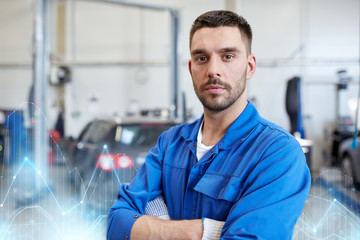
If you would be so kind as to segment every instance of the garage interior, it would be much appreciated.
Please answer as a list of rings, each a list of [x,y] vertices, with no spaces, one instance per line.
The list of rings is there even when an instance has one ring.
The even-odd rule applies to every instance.
[[[177,123],[193,121],[201,116],[203,109],[194,92],[188,68],[188,33],[193,20],[202,13],[216,9],[232,10],[245,17],[253,28],[253,51],[257,59],[257,69],[254,77],[248,81],[248,96],[261,115],[299,137],[312,175],[312,185],[307,202],[294,230],[293,239],[360,239],[360,169],[360,155],[357,123],[359,114],[360,50],[360,3],[356,0],[337,1],[333,0],[148,0],[25,0],[21,1],[1,0],[0,8],[0,239],[105,239],[107,213],[87,204],[101,185],[89,186],[82,177],[80,169],[70,164],[71,156],[79,145],[82,132],[89,122],[97,118],[116,119],[144,116],[160,119],[174,119]],[[107,169],[92,172],[90,184]],[[296,81],[296,92],[291,92],[289,84]],[[291,117],[295,100],[295,124]],[[116,188],[125,181],[120,180],[112,186]],[[346,153],[347,150],[355,152],[354,156]]]

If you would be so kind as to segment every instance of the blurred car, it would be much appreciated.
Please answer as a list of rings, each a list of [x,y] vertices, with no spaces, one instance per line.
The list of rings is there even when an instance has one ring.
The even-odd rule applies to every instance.
[[[70,144],[77,147],[69,150],[69,166],[72,171],[72,181],[80,191],[82,203],[93,208],[108,211],[117,195],[119,188],[122,184],[129,184],[145,161],[146,156],[151,147],[155,146],[158,138],[162,132],[177,124],[175,121],[167,120],[162,120],[159,118],[135,118],[134,117],[118,121],[111,119],[97,119],[87,124],[76,141]]]
[[[353,140],[353,138],[351,138],[347,139],[342,142],[341,143],[339,149],[339,158],[341,170],[342,170],[344,174],[352,179],[354,188],[358,190],[360,190],[360,139],[358,136],[356,140],[357,142],[357,148],[352,148]]]

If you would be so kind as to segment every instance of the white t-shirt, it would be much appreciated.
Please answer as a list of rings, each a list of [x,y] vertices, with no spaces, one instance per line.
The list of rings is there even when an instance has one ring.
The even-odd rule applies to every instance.
[[[202,144],[202,134],[203,120],[202,122],[198,132],[197,141],[197,157],[198,161],[202,158],[207,151],[211,149],[214,145],[210,146],[205,146],[207,145]]]

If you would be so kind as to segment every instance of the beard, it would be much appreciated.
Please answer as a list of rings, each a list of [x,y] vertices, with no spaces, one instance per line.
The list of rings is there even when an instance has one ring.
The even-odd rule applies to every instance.
[[[219,112],[225,110],[231,106],[241,97],[245,90],[246,86],[246,70],[238,80],[236,85],[232,86],[229,84],[217,78],[212,78],[208,80],[205,84],[202,84],[198,89],[194,86],[195,92],[198,98],[204,107],[209,110],[215,112]],[[219,85],[225,89],[225,94],[208,94],[205,89],[212,84]]]

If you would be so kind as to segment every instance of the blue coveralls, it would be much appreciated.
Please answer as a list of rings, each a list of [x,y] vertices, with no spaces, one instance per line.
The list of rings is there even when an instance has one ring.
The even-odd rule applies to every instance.
[[[130,236],[132,225],[144,212],[147,202],[162,194],[168,206],[170,216],[172,220],[181,219],[200,219],[204,217],[224,221],[225,225],[222,230],[221,239],[265,239],[278,240],[291,239],[296,222],[301,213],[309,191],[311,179],[303,151],[297,140],[290,135],[287,131],[264,119],[259,115],[252,103],[248,102],[247,107],[230,127],[224,137],[198,161],[196,157],[197,134],[203,117],[192,123],[176,126],[167,131],[160,136],[156,146],[150,150],[145,163],[129,186],[124,185],[119,189],[118,197],[109,213],[107,235],[107,239],[124,239]]]

